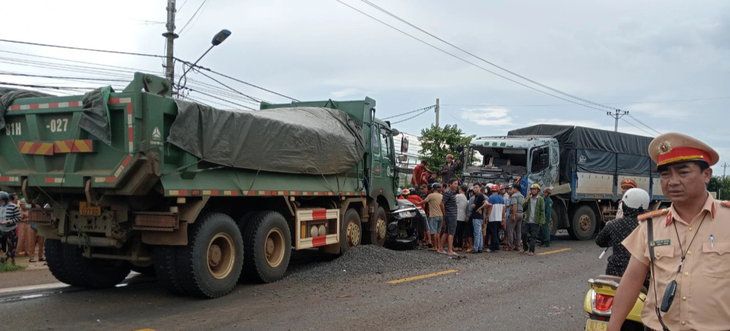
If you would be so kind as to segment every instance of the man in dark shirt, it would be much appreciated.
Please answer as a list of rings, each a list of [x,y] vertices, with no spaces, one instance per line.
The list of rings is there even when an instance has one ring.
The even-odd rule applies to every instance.
[[[448,242],[448,255],[453,256],[458,256],[453,250],[453,242],[456,231],[458,210],[457,208],[456,197],[458,186],[458,180],[454,179],[450,179],[448,182],[448,189],[444,192],[442,201],[445,209],[444,226],[442,226],[444,232],[441,237],[440,243]]]
[[[447,161],[442,167],[440,172],[442,176],[442,180],[448,183],[452,179],[456,179],[456,173],[459,169],[459,165],[454,162],[454,158],[452,154],[448,154],[446,157]]]
[[[609,221],[596,238],[596,244],[601,247],[613,247],[613,253],[608,259],[608,265],[606,271],[606,275],[622,276],[628,266],[631,256],[627,249],[623,246],[622,241],[632,233],[639,225],[638,220],[638,216],[644,213],[649,204],[650,200],[649,194],[645,191],[639,188],[634,188],[627,191],[622,200],[623,217]],[[644,284],[647,288],[649,284],[649,277],[648,275]]]
[[[473,184],[474,199],[473,203],[470,207],[471,213],[470,217],[473,227],[474,243],[472,251],[466,251],[470,253],[481,253],[483,250],[484,242],[482,230],[482,225],[484,221],[484,209],[488,204],[486,198],[482,192],[482,184],[478,183]]]

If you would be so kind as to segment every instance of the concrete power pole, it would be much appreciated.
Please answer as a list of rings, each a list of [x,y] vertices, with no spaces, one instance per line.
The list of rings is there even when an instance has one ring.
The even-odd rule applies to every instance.
[[[174,33],[175,29],[175,21],[176,5],[175,0],[168,0],[167,11],[167,25],[166,23],[167,32],[162,35],[167,39],[166,64],[166,70],[165,74],[166,78],[170,80],[174,83],[174,40],[179,36]]]
[[[607,112],[607,115],[615,119],[615,132],[619,131],[618,130],[618,125],[619,119],[625,115],[629,114],[629,111],[621,111],[620,109],[616,109],[615,112]]]
[[[440,105],[438,97],[436,100],[435,113],[435,125],[438,127],[440,127],[439,123],[440,109]]]
[[[726,163],[725,163],[721,166],[723,169],[723,177],[721,178],[725,179],[726,177],[726,168],[730,166]]]

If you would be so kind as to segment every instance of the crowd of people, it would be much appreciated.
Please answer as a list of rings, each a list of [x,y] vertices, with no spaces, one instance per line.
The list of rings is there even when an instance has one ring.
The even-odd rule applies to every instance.
[[[38,261],[45,261],[44,255],[44,238],[38,235],[35,225],[29,222],[29,214],[25,199],[19,199],[17,194],[4,192],[0,192],[0,263],[16,264],[16,257],[29,257],[29,262],[34,263]],[[39,259],[35,260],[36,247],[38,247],[38,253]]]
[[[524,198],[519,184],[501,185],[486,183],[474,183],[470,187],[460,183],[456,175],[461,168],[461,161],[455,161],[450,153],[446,158],[446,162],[438,172],[430,171],[427,161],[423,161],[414,169],[411,183],[412,188],[402,190],[399,194],[399,199],[407,199],[426,212],[426,217],[419,225],[422,240],[421,245],[435,252],[452,256],[458,256],[460,252],[475,254],[485,252],[514,251],[534,256],[537,242],[544,247],[550,247],[550,220],[552,212],[552,190],[547,187],[542,190],[538,184],[531,185],[528,196]],[[503,230],[505,247],[501,248],[500,230]],[[444,181],[439,183],[439,175]]]

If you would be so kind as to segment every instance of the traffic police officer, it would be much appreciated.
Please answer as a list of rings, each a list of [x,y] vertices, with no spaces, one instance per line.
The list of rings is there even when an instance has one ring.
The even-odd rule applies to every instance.
[[[611,318],[608,330],[619,330],[629,312],[635,303],[647,273],[652,271],[650,288],[642,311],[642,320],[647,330],[730,330],[730,203],[717,201],[705,189],[712,175],[711,166],[718,162],[718,153],[707,145],[691,137],[677,133],[668,133],[656,137],[649,146],[650,157],[659,165],[656,170],[660,173],[662,192],[673,202],[670,208],[655,211],[639,216],[640,226],[622,243],[633,256],[622,279],[614,301]]]

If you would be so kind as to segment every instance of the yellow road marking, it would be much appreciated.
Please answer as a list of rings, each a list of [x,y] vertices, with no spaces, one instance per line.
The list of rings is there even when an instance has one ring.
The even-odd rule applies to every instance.
[[[153,329],[146,328],[146,329],[133,330],[136,331],[156,331]]]
[[[563,252],[571,250],[571,248],[563,248],[561,249],[555,250],[543,252],[541,253],[536,254],[538,255],[546,255],[556,253]]]
[[[393,284],[397,284],[410,281],[423,279],[442,275],[459,272],[457,271],[459,270],[445,270],[447,271],[443,271],[429,274],[411,277],[405,278],[389,281],[386,283]]]

